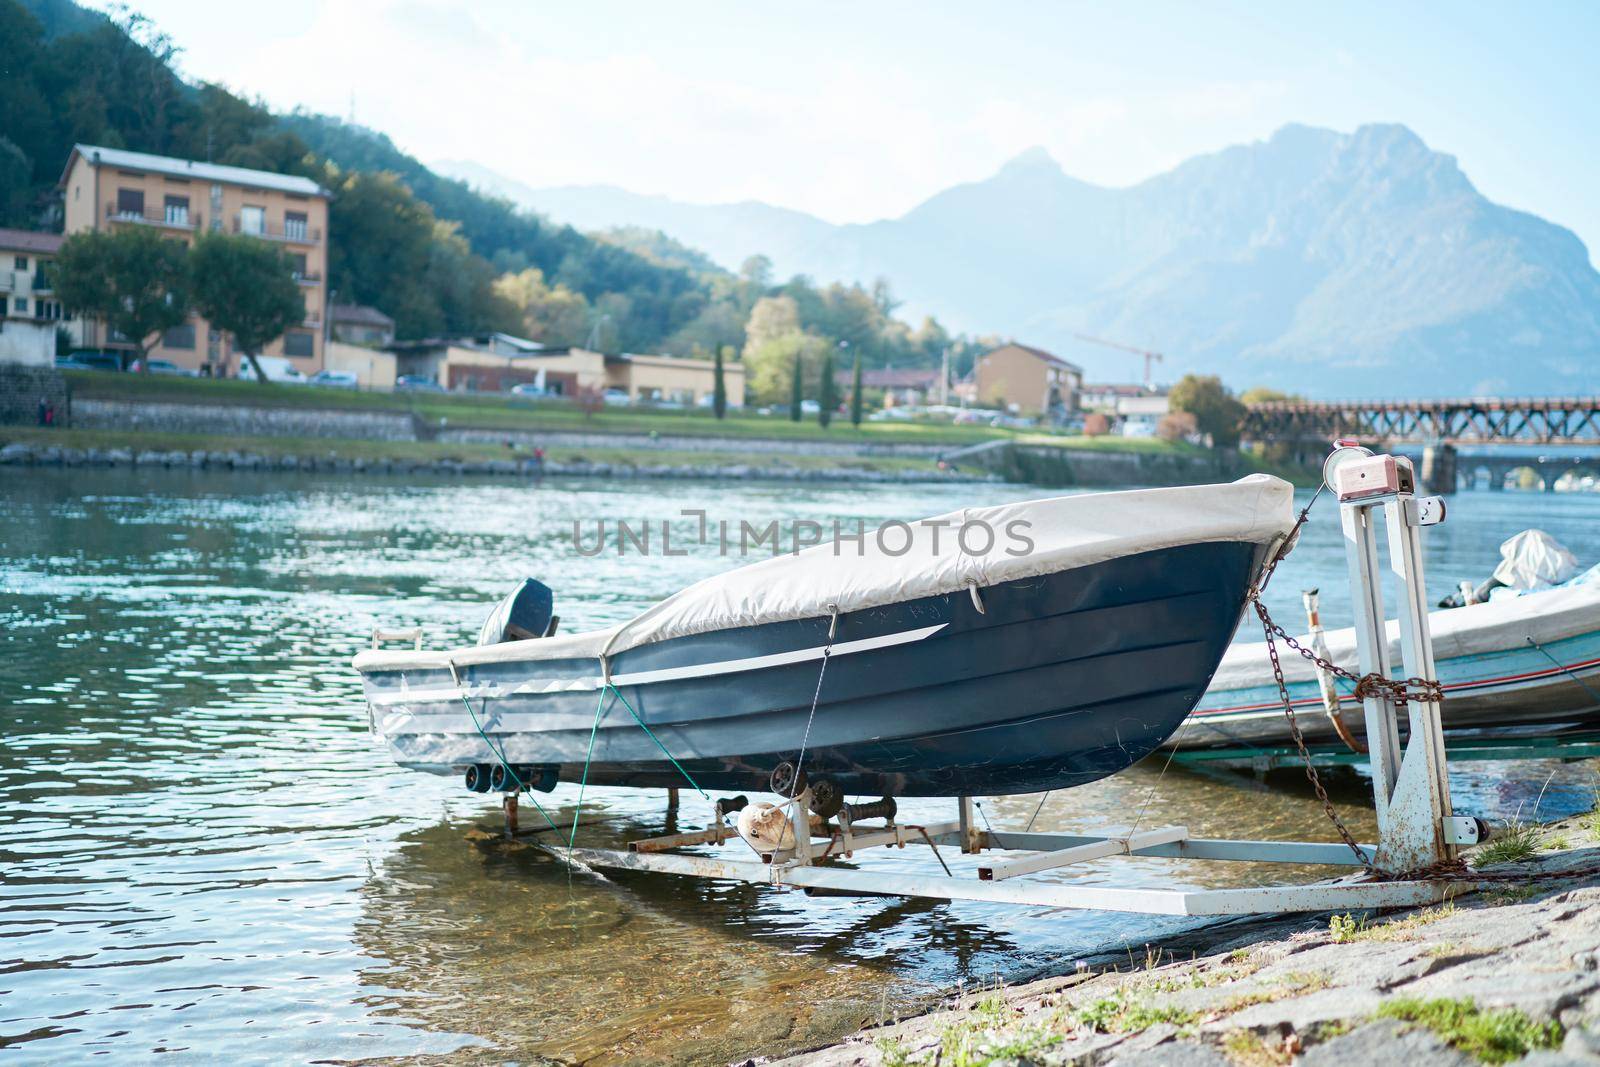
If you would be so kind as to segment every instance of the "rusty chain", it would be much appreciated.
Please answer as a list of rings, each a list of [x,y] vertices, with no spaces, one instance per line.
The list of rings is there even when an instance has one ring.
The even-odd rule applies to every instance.
[[[1266,588],[1277,567],[1297,543],[1299,535],[1323,489],[1321,485],[1301,511],[1291,530],[1278,547],[1247,594],[1262,625],[1275,682],[1292,738],[1305,768],[1306,775],[1326,815],[1343,841],[1357,857],[1363,869],[1372,874],[1379,873],[1335,810],[1310,755],[1289,694],[1277,644],[1279,640],[1313,665],[1353,684],[1357,699],[1386,693],[1399,709],[1412,700],[1439,703],[1443,700],[1442,686],[1435,680],[1416,678],[1393,680],[1375,672],[1359,676],[1306,648],[1272,618],[1262,598]]]

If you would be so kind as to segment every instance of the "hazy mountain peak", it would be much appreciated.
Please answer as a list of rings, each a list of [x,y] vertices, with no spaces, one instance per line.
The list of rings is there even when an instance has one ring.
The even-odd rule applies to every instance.
[[[908,315],[935,314],[951,329],[1011,336],[1083,363],[1091,379],[1134,380],[1140,370],[1131,359],[1074,340],[1079,331],[1162,350],[1169,380],[1191,371],[1219,374],[1236,389],[1261,384],[1324,395],[1473,393],[1508,381],[1524,393],[1590,389],[1584,373],[1600,350],[1600,279],[1576,235],[1534,216],[1495,205],[1477,192],[1452,156],[1435,151],[1401,123],[1374,123],[1347,133],[1297,123],[1264,139],[1202,155],[1127,189],[1107,189],[1070,178],[1044,148],[1031,148],[1008,161],[989,178],[945,189],[897,219],[847,227],[762,204],[703,206],[595,188],[522,190],[517,200],[585,230],[632,224],[658,229],[732,269],[755,251],[772,258],[778,278],[802,272],[821,282],[889,278]]]
[[[1061,176],[1063,172],[1060,166],[1043,146],[1033,146],[1015,156],[1002,165],[997,173],[997,177],[1038,174]]]

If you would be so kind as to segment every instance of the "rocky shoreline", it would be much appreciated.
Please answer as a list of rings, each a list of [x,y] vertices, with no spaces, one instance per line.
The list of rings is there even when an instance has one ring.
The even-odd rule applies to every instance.
[[[330,452],[320,454],[272,453],[230,450],[161,451],[129,448],[85,449],[15,442],[0,447],[0,466],[51,467],[129,467],[209,470],[322,472],[383,475],[402,474],[468,475],[531,478],[548,476],[624,479],[724,479],[811,482],[871,482],[894,483],[949,482],[1002,482],[998,475],[929,469],[888,471],[845,466],[800,467],[783,464],[638,464],[546,459],[540,461],[524,455],[514,459],[408,458],[349,457]]]
[[[1212,923],[1169,944],[1131,947],[1126,962],[1011,987],[965,993],[926,1015],[865,1030],[836,1045],[777,1061],[789,1067],[889,1067],[997,1064],[1246,1067],[1404,1062],[1409,1067],[1515,1062],[1540,1067],[1600,1064],[1600,815],[1592,813],[1542,828],[1544,851],[1531,861],[1482,868],[1493,881],[1445,904],[1386,916],[1310,916]]]

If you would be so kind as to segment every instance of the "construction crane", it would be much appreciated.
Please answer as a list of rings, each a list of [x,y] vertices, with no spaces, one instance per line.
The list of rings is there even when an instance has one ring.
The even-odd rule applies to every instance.
[[[1117,342],[1075,332],[1074,337],[1083,341],[1135,354],[1144,357],[1143,385],[1148,392],[1153,390],[1152,364],[1156,362],[1164,362],[1164,356],[1160,353]]]

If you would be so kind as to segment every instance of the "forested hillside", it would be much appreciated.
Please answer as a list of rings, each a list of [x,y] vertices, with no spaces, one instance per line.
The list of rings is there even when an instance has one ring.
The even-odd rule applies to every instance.
[[[970,362],[970,345],[928,320],[916,331],[895,319],[888,284],[815,286],[802,277],[780,285],[758,255],[736,275],[655,231],[628,230],[588,235],[433,172],[381,133],[308,113],[276,114],[216,84],[188,85],[172,69],[177,46],[151,22],[133,14],[109,18],[62,0],[0,0],[0,115],[0,225],[59,230],[60,211],[56,184],[73,143],[83,142],[313,177],[331,191],[330,286],[339,301],[373,304],[394,317],[401,338],[491,330],[513,331],[553,344],[593,344],[608,351],[661,351],[704,354],[720,344],[789,366],[798,357],[815,378],[824,352],[844,347],[870,364],[932,364],[951,346],[959,365]],[[763,300],[778,314],[755,316]]]

